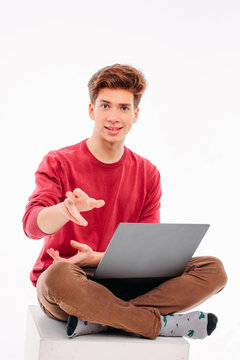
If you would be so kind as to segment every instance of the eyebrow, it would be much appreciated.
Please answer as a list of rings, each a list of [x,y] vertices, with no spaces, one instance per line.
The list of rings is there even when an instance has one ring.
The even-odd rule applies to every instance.
[[[118,105],[125,106],[132,106],[132,104],[130,103],[121,103]],[[111,102],[107,100],[101,99],[100,98],[100,102],[104,102],[110,104],[111,104]]]

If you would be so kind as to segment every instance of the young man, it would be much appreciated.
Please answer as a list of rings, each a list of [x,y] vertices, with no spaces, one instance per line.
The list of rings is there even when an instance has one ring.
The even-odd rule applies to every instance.
[[[211,334],[217,323],[217,318],[214,314],[196,311],[185,314],[174,314],[192,308],[223,289],[228,279],[221,261],[214,257],[196,257],[191,259],[181,276],[149,285],[142,283],[135,287],[129,286],[128,282],[117,280],[93,281],[88,278],[84,268],[97,266],[119,222],[139,222],[156,223],[160,222],[160,202],[161,192],[159,171],[150,161],[133,152],[124,146],[125,137],[138,118],[140,99],[146,88],[146,82],[142,73],[134,68],[126,65],[115,64],[102,69],[92,76],[88,84],[90,97],[89,116],[94,122],[94,128],[91,137],[77,144],[54,151],[50,151],[43,159],[36,173],[36,187],[29,200],[23,220],[24,231],[28,237],[35,239],[45,237],[43,248],[31,273],[31,282],[36,286],[39,303],[42,309],[49,317],[67,322],[67,333],[69,337],[93,332],[104,331],[108,326],[153,339],[159,335],[166,336],[187,336],[193,338],[203,338]]]

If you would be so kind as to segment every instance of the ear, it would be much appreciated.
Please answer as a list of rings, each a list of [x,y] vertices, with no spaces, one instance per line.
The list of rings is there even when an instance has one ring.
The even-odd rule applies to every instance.
[[[139,108],[138,106],[134,112],[134,116],[133,123],[134,123],[138,120],[139,112]]]
[[[95,120],[94,107],[94,106],[91,102],[89,105],[89,117],[93,120]]]

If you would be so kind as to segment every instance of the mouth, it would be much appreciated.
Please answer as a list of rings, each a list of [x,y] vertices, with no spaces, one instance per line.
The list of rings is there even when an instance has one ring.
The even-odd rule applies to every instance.
[[[121,130],[123,127],[109,127],[105,126],[105,129],[109,132],[107,133],[114,134],[118,134]]]

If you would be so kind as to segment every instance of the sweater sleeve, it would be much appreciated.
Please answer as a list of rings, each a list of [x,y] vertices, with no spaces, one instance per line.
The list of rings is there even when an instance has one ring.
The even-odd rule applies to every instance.
[[[160,223],[160,200],[162,192],[161,190],[160,175],[160,174],[158,170],[154,165],[154,171],[150,179],[148,192],[147,192],[143,208],[138,222],[143,223]]]
[[[26,235],[30,238],[35,239],[39,239],[45,236],[46,234],[40,230],[37,224],[37,216],[40,211],[45,207],[51,206],[63,201],[61,174],[61,167],[57,158],[55,152],[50,152],[44,157],[37,170],[35,174],[35,181],[36,185],[35,189],[30,197],[29,197],[28,201],[23,218],[23,229]]]

